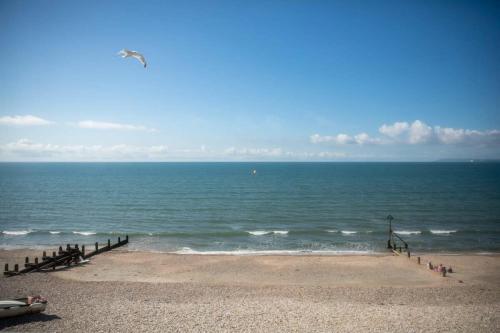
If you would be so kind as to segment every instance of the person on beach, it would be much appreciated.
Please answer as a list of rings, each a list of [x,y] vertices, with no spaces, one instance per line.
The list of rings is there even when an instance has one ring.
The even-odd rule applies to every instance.
[[[30,304],[37,303],[42,303],[47,301],[46,299],[39,295],[35,295],[37,296],[28,296],[27,299],[27,304],[32,305]]]

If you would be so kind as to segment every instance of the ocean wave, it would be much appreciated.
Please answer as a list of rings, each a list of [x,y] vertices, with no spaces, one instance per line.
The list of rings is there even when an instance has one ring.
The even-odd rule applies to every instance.
[[[365,250],[255,250],[251,249],[245,250],[221,251],[200,251],[194,250],[188,247],[183,247],[182,249],[165,253],[180,254],[212,255],[238,255],[242,256],[247,255],[259,255],[263,256],[268,255],[291,255],[289,256],[298,255],[362,255],[377,254],[373,251]]]
[[[336,230],[326,230],[326,232],[331,233],[337,233],[340,231]]]
[[[91,232],[77,231],[73,231],[73,234],[76,234],[85,236],[96,235],[96,232]]]
[[[5,230],[7,231],[2,231],[2,233],[6,235],[17,236],[26,235],[32,232],[31,230],[23,230],[13,231],[9,231]]]
[[[272,234],[281,235],[286,235],[290,232],[287,230],[277,230],[271,231],[258,230],[254,231],[247,231],[248,234],[255,236],[260,236]]]
[[[356,233],[358,232],[356,231],[352,231],[342,230],[341,233],[345,235],[357,234]]]
[[[456,233],[458,231],[456,230],[432,230],[431,228],[430,232],[433,234],[442,235],[448,235],[452,233]]]
[[[423,233],[420,231],[413,231],[409,230],[411,231],[405,230],[397,230],[399,231],[394,231],[394,233],[404,235],[415,235]]]
[[[59,234],[62,232],[58,231],[49,231],[49,233],[55,235],[55,234]]]
[[[265,235],[270,233],[270,231],[263,231],[260,230],[256,231],[247,231],[247,233],[248,233],[255,236],[260,236]]]

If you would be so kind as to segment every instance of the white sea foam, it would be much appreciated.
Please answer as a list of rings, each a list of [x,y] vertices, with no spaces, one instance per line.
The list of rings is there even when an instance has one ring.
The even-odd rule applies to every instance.
[[[259,230],[257,231],[246,231],[250,234],[256,236],[260,236],[265,235],[270,233],[270,231],[265,231]]]
[[[18,236],[22,235],[26,235],[32,232],[33,231],[27,230],[20,230],[16,231],[3,231],[2,233],[6,235]]]
[[[341,232],[342,234],[347,235],[355,234],[358,232],[356,231],[350,231],[342,230]]]
[[[285,235],[286,235],[290,232],[286,230],[276,230],[272,232],[274,233],[272,234]]]
[[[94,235],[97,233],[93,232],[77,231],[73,231],[73,234],[76,234],[86,236]]]
[[[366,250],[367,251],[355,250],[250,250],[218,251],[197,251],[192,249],[188,247],[183,247],[182,249],[167,253],[182,254],[212,255],[238,255],[242,256],[247,255],[259,255],[263,256],[268,255],[291,255],[289,256],[298,255],[364,255],[375,254],[375,252]]]
[[[49,233],[55,235],[55,234],[59,234],[62,232],[58,231],[49,231]]]
[[[429,231],[433,234],[444,235],[449,235],[449,234],[457,232],[457,230],[431,230]]]
[[[336,230],[325,230],[329,233],[337,233],[340,231]]]
[[[421,231],[416,231],[400,230],[396,230],[398,231],[394,231],[394,233],[404,235],[412,235],[421,234]]]

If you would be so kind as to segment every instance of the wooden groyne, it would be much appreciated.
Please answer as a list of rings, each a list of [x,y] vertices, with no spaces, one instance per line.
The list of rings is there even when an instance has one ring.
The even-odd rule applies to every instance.
[[[389,221],[389,238],[387,244],[387,248],[391,250],[394,254],[400,255],[404,252],[406,252],[409,259],[410,257],[410,251],[407,242],[402,239],[398,234],[393,231],[392,226],[392,221],[394,218],[390,215],[388,215],[386,219]]]
[[[9,270],[9,264],[5,264],[4,275],[12,276],[37,271],[41,271],[50,269],[55,270],[57,267],[62,266],[68,267],[73,264],[77,264],[84,260],[101,253],[106,252],[124,245],[128,243],[129,239],[127,234],[124,240],[119,237],[117,243],[112,244],[109,238],[106,245],[100,247],[98,242],[95,243],[95,248],[90,252],[86,252],[85,244],[80,247],[77,243],[73,247],[68,243],[64,249],[60,245],[57,252],[53,250],[52,256],[48,256],[44,250],[40,262],[38,257],[35,257],[33,262],[30,262],[29,256],[25,258],[24,269],[19,269],[19,264],[15,264],[13,270]]]
[[[386,219],[389,221],[389,238],[387,243],[387,247],[390,251],[399,256],[406,252],[407,257],[410,261],[414,261],[411,257],[410,250],[407,242],[402,239],[398,234],[393,231],[392,226],[392,221],[394,218],[389,214]],[[447,273],[451,273],[452,270],[449,266],[448,268],[443,266],[442,269],[437,271],[433,269],[431,262],[429,261],[427,265],[429,270],[442,276],[442,277],[446,277]],[[420,266],[421,264],[421,257],[417,255],[415,263]],[[459,282],[463,282],[460,279]]]

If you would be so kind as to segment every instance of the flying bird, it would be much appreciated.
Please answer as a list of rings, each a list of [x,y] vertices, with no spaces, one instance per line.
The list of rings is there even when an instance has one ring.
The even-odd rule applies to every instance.
[[[136,59],[143,65],[145,69],[147,65],[146,62],[146,61],[143,55],[136,51],[131,51],[126,49],[122,49],[118,54],[119,55],[123,58],[132,57]]]

